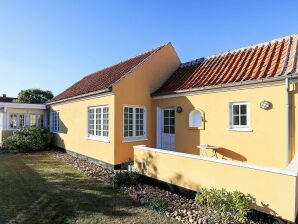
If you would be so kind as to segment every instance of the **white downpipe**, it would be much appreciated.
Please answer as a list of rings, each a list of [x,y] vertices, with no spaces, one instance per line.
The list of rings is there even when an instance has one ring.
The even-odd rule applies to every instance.
[[[290,101],[289,84],[289,78],[287,78],[285,79],[286,95],[286,159],[285,163],[286,167],[287,167],[290,161]]]

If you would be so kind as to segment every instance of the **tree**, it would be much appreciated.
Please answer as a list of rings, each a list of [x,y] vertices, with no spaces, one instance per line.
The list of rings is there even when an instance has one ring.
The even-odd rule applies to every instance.
[[[53,94],[52,92],[48,90],[34,89],[28,89],[24,90],[21,90],[18,95],[18,96],[14,101],[14,102],[19,103],[24,103],[41,104],[45,103],[49,100],[53,98]]]

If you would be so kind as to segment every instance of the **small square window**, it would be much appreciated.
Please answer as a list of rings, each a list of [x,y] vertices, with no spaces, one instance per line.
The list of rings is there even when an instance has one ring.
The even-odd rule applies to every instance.
[[[239,103],[231,103],[230,106],[230,128],[233,129],[245,129],[249,128],[249,104],[245,102],[241,102]]]

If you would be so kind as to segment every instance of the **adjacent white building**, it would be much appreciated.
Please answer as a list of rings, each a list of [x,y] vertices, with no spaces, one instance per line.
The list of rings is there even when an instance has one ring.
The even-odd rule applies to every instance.
[[[0,97],[0,143],[1,145],[4,138],[12,134],[14,130],[24,127],[47,127],[47,119],[46,106],[42,104],[35,104],[17,103],[13,103],[11,98],[7,98],[4,94],[3,97]]]

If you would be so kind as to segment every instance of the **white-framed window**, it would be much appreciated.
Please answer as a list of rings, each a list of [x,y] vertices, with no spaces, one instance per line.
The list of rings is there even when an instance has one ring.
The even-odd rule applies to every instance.
[[[50,128],[51,132],[58,133],[60,128],[58,127],[60,126],[59,121],[59,111],[51,111],[50,116]]]
[[[236,102],[234,103],[230,103],[230,129],[237,130],[248,130],[250,127],[249,107],[249,103],[247,102]]]
[[[95,107],[89,107],[88,110],[88,137],[92,139],[93,138],[101,140],[108,141],[109,131],[109,107],[107,106],[97,106]]]
[[[29,126],[31,127],[35,127],[40,128],[44,127],[44,116],[41,114],[30,114],[29,117]]]
[[[123,113],[123,135],[124,141],[130,141],[145,140],[146,138],[146,108],[142,106],[124,106]]]
[[[36,115],[37,114],[30,114],[30,127],[36,127],[37,126]]]
[[[14,129],[21,128],[26,126],[26,115],[24,114],[11,113],[10,115],[9,113],[9,129]]]
[[[41,127],[40,128],[44,127],[44,115],[40,114],[37,114],[36,117],[37,123],[37,127]]]

